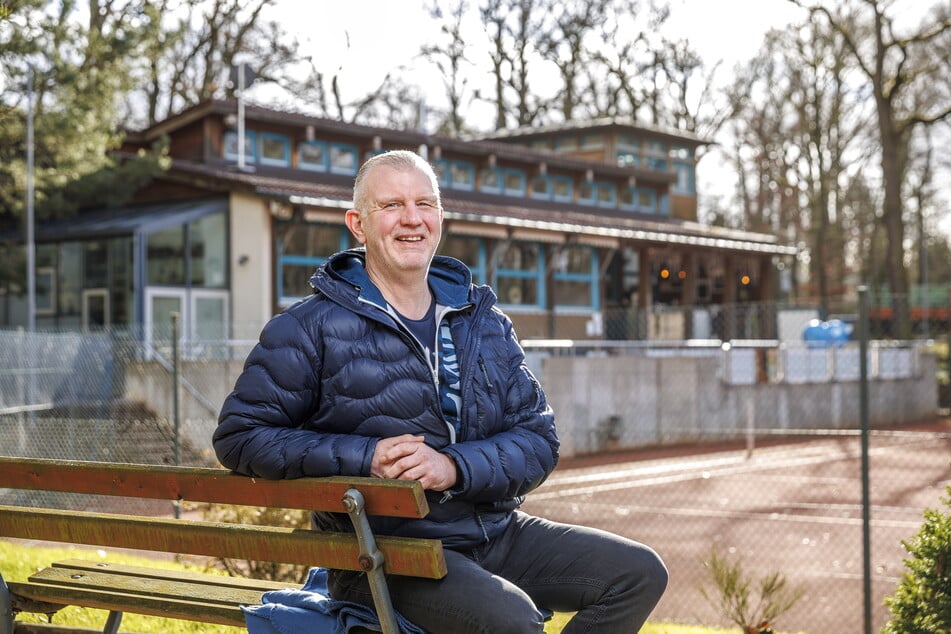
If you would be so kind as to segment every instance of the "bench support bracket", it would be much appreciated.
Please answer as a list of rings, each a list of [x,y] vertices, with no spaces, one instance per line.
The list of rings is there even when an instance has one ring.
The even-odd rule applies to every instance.
[[[348,489],[343,498],[343,503],[353,524],[360,549],[359,561],[362,569],[366,572],[378,617],[384,634],[399,634],[399,627],[389,593],[383,568],[384,560],[383,554],[377,547],[365,510],[363,495],[357,489]]]

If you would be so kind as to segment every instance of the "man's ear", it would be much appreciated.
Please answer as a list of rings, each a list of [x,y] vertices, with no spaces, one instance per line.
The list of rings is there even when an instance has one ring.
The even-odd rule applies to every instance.
[[[366,244],[366,238],[362,222],[362,218],[359,211],[355,209],[349,209],[345,215],[345,221],[348,228],[353,235],[361,245]]]

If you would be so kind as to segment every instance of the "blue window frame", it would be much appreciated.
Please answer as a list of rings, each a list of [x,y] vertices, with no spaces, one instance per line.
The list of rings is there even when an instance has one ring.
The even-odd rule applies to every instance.
[[[455,189],[472,191],[475,187],[475,169],[473,164],[462,161],[452,161],[449,168],[450,180],[449,187]]]
[[[329,172],[336,174],[356,175],[359,166],[358,159],[359,154],[356,147],[352,145],[339,143],[331,143],[329,150]]]
[[[309,291],[309,279],[319,265],[335,253],[349,247],[349,232],[343,227],[310,223],[301,223],[279,222],[276,239],[278,303],[282,306],[287,306],[307,295]]]
[[[263,165],[280,166],[290,166],[290,139],[285,135],[263,132],[259,136],[259,163]]]
[[[502,193],[503,179],[502,169],[489,167],[479,171],[478,180],[478,187],[479,191],[489,193]]]
[[[502,185],[504,194],[512,196],[524,196],[526,192],[526,174],[521,170],[508,168],[502,171]]]
[[[485,239],[478,237],[459,235],[445,235],[440,245],[438,253],[458,259],[468,266],[472,275],[472,281],[477,284],[484,284],[487,278],[487,249]]]
[[[617,189],[613,184],[607,183],[596,183],[597,206],[601,207],[612,208],[617,208]]]
[[[595,181],[596,182],[584,182],[579,186],[578,203],[586,205],[613,208],[617,206],[616,187],[611,183]]]
[[[618,151],[616,155],[617,157],[617,165],[621,167],[636,167],[640,166],[641,158],[637,152],[631,151]]]
[[[677,182],[672,186],[672,191],[679,194],[692,195],[696,195],[695,182],[695,173],[694,164],[680,161],[674,161],[674,169],[677,175]]]
[[[587,246],[574,245],[561,247],[555,255],[557,260],[553,277],[554,291],[554,302],[557,307],[584,308],[595,310],[600,309],[599,284],[599,258],[597,249]]]
[[[557,202],[573,202],[573,182],[568,176],[551,176],[552,199]]]
[[[658,207],[657,192],[652,189],[644,187],[636,187],[634,188],[627,188],[622,192],[621,203],[621,209],[628,211],[633,211],[653,214],[658,212]]]
[[[503,251],[498,259],[493,284],[498,294],[500,303],[509,307],[521,307],[540,308],[545,306],[546,299],[544,282],[545,272],[543,246],[537,243],[513,241],[503,247]]]
[[[534,199],[547,200],[552,199],[552,180],[548,175],[538,174],[530,181],[530,197]]]
[[[224,159],[238,161],[238,131],[230,130],[225,132],[223,147]],[[246,130],[245,133],[245,161],[251,163],[257,161],[257,141],[255,132]]]
[[[432,159],[430,163],[437,177],[437,181],[440,187],[450,187],[451,182],[449,165],[448,161],[441,159]]]
[[[300,143],[298,149],[298,164],[300,168],[305,170],[326,172],[328,169],[328,154],[327,143],[320,141],[307,141]]]

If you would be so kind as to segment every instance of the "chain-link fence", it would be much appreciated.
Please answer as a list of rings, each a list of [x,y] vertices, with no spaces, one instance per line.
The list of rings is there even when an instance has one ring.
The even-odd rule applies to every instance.
[[[522,342],[556,412],[563,458],[553,477],[527,500],[525,509],[557,519],[590,524],[623,533],[657,548],[672,569],[672,584],[655,615],[657,619],[730,625],[699,593],[706,574],[703,562],[714,551],[742,558],[752,577],[778,571],[806,589],[805,597],[777,624],[785,631],[861,632],[863,613],[863,508],[861,492],[859,344],[853,338],[816,343],[803,341],[803,327],[817,314],[811,309],[746,304],[726,312],[743,316],[744,337],[723,341],[702,325],[717,320],[694,316],[691,339],[651,336],[674,328],[662,318],[630,312],[624,321],[644,320],[647,337],[566,342]],[[119,331],[76,333],[0,331],[0,448],[8,455],[158,464],[215,465],[210,441],[220,405],[232,387],[253,341],[185,341],[167,325],[150,333]],[[866,367],[869,380],[868,416],[871,429],[871,584],[876,630],[887,618],[881,599],[893,591],[902,567],[902,541],[917,532],[925,506],[936,506],[950,477],[951,429],[939,416],[947,404],[938,394],[947,381],[947,334],[933,323],[930,341],[869,341]],[[0,503],[41,503],[65,507],[108,508],[108,499],[67,496],[53,499],[19,498],[0,484]],[[171,513],[168,505],[151,505],[142,512]]]

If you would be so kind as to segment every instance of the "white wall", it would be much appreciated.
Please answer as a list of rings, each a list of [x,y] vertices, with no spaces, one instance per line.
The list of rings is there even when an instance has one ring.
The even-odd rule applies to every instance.
[[[233,339],[242,340],[256,340],[261,328],[272,315],[273,282],[274,278],[272,246],[273,242],[271,218],[265,205],[261,199],[232,192],[230,204],[230,237],[232,281],[231,288]],[[247,260],[240,264],[246,255]]]

